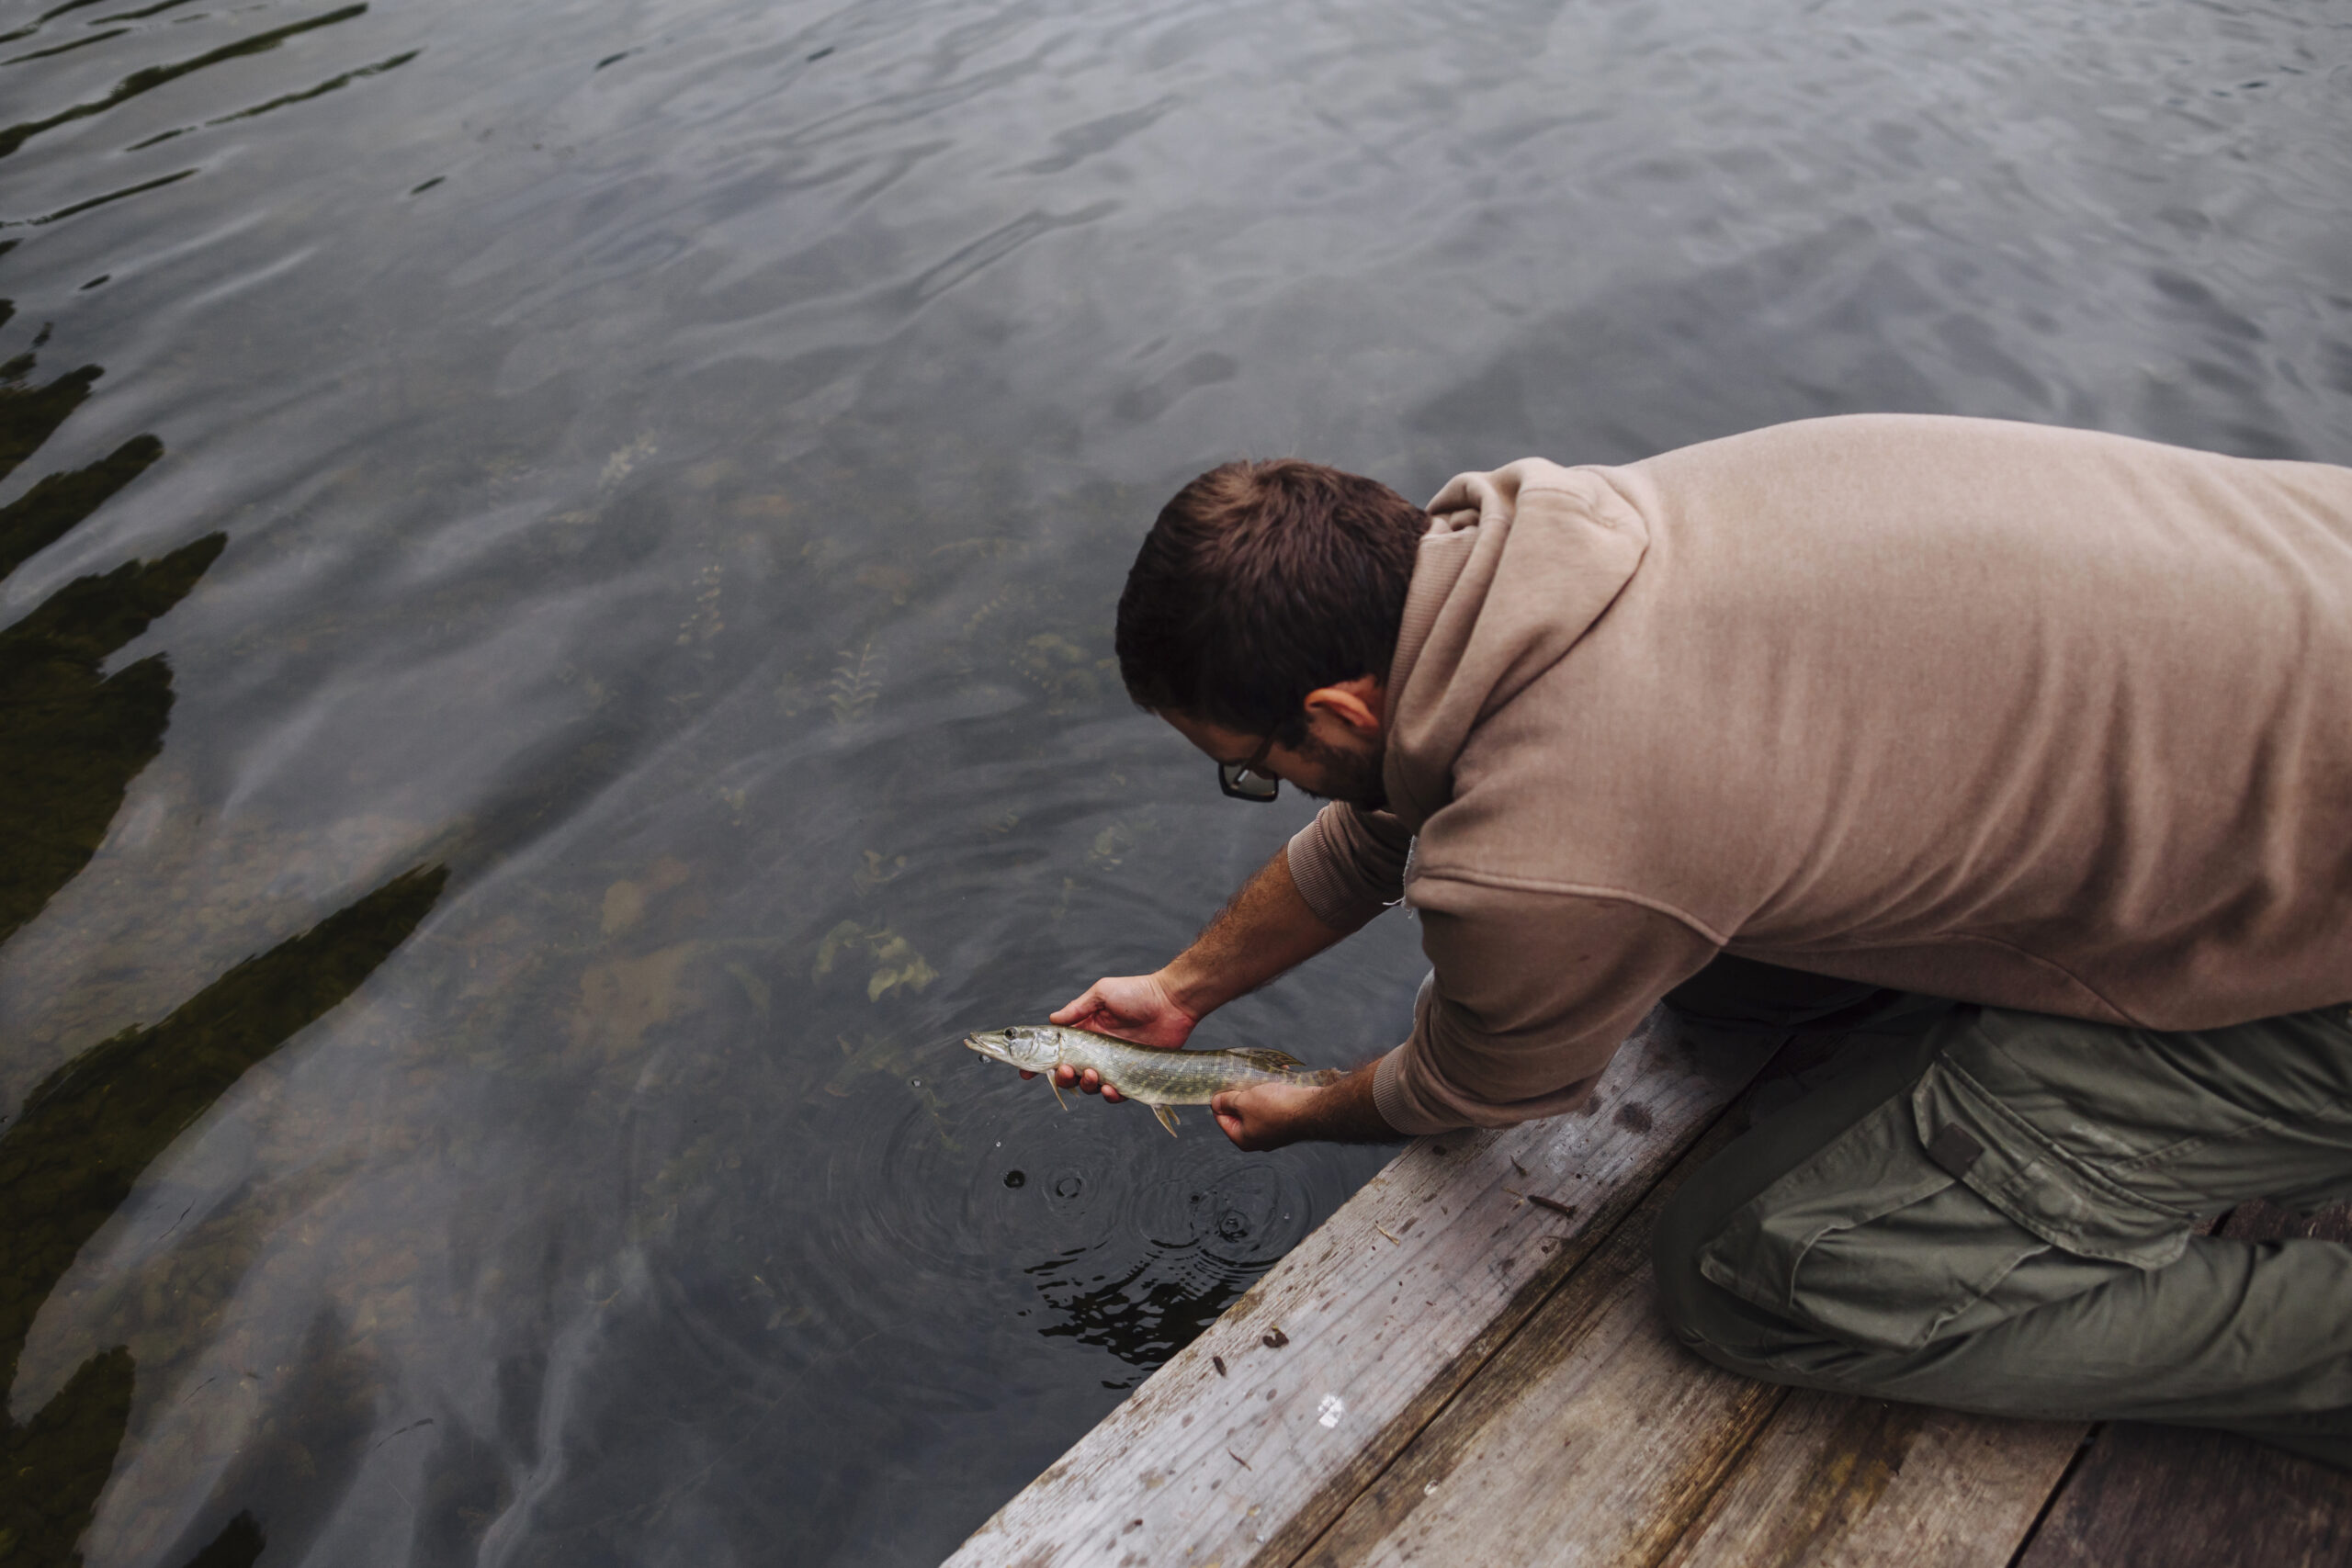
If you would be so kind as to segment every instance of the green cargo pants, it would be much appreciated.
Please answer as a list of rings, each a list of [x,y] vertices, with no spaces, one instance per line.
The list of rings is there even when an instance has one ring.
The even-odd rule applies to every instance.
[[[1909,998],[1726,958],[1668,998],[1679,1011],[1722,1027],[1838,1029],[1854,1043],[1795,1104],[1764,1117],[1683,1184],[1660,1216],[1655,1247],[1662,1304],[1677,1335],[1707,1359],[1764,1381],[2005,1416],[2137,1420],[2224,1427],[2352,1469],[2352,1247],[2318,1240],[2241,1242],[2196,1234],[2201,1221],[2251,1198],[2309,1209],[2352,1198],[2352,1019],[2342,1006],[2199,1032],[2164,1032]]]

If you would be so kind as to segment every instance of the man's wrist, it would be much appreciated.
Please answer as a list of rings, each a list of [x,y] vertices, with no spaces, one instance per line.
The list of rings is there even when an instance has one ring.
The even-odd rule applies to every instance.
[[[1184,956],[1180,956],[1152,976],[1170,1004],[1195,1022],[1231,998],[1219,994],[1212,977],[1188,964]]]

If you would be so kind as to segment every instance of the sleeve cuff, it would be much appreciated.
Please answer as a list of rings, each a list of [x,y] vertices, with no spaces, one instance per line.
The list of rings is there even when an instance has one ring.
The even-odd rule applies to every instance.
[[[1341,870],[1326,832],[1323,814],[1319,813],[1287,841],[1287,862],[1294,885],[1318,921],[1334,930],[1351,933],[1371,921],[1388,906],[1384,900],[1366,897]]]
[[[1456,1122],[1435,1122],[1414,1111],[1399,1080],[1404,1055],[1410,1047],[1410,1042],[1397,1045],[1379,1060],[1374,1071],[1373,1094],[1375,1110],[1394,1131],[1407,1135],[1423,1135],[1453,1130],[1464,1123]]]

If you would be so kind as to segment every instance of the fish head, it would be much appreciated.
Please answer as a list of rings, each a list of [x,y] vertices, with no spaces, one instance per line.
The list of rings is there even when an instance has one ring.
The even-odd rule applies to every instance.
[[[1041,1027],[1018,1025],[997,1031],[978,1032],[967,1036],[963,1043],[973,1051],[1028,1071],[1044,1071],[1057,1065],[1060,1053],[1056,1031]]]

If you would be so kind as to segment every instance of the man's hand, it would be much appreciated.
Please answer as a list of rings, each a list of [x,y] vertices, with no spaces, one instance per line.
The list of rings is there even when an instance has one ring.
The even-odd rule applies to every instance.
[[[1312,1120],[1316,1103],[1327,1090],[1296,1085],[1268,1083],[1216,1095],[1210,1107],[1219,1126],[1237,1147],[1249,1153],[1278,1149],[1310,1134],[1299,1130]]]
[[[1172,1000],[1161,977],[1155,976],[1104,977],[1049,1017],[1049,1021],[1163,1049],[1180,1049],[1198,1021]],[[1115,1087],[1105,1085],[1092,1068],[1080,1074],[1067,1065],[1054,1069],[1054,1082],[1062,1089],[1076,1088],[1086,1093],[1101,1093],[1105,1101],[1117,1104],[1123,1098]],[[1024,1080],[1036,1075],[1023,1070]]]
[[[1284,847],[1261,868],[1193,943],[1156,975],[1102,978],[1049,1017],[1055,1024],[1088,1030],[1159,1049],[1181,1049],[1201,1017],[1340,941],[1345,933],[1323,924],[1295,888]],[[1081,1075],[1066,1066],[1055,1069],[1054,1082],[1117,1102],[1123,1097],[1091,1069]]]
[[[1164,1049],[1178,1049],[1184,1043],[1199,1019],[1175,1003],[1159,975],[1100,978],[1082,995],[1049,1016],[1051,1022]]]
[[[1250,1152],[1272,1150],[1300,1141],[1384,1142],[1401,1138],[1381,1116],[1372,1098],[1375,1063],[1363,1066],[1337,1083],[1320,1089],[1287,1083],[1265,1083],[1218,1094],[1210,1104],[1218,1124],[1238,1149]]]

